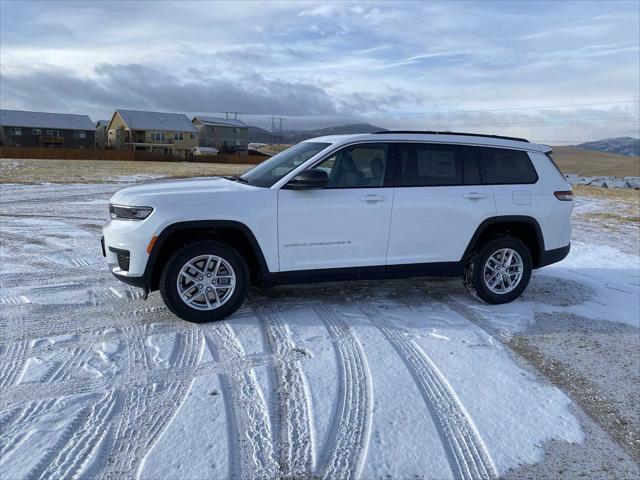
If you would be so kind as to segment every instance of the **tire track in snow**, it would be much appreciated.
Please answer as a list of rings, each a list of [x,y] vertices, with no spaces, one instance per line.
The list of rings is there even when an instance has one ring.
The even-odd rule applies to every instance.
[[[488,451],[471,417],[462,404],[446,378],[424,351],[402,331],[393,326],[376,308],[361,303],[358,308],[387,338],[403,361],[414,379],[435,421],[448,454],[449,463],[455,478],[464,480],[483,479],[496,479],[498,475]]]
[[[56,361],[40,381],[43,383],[52,383],[66,380],[70,378],[72,374],[79,368],[84,357],[88,350],[89,349],[77,347],[72,350],[70,354],[65,356],[61,361]]]
[[[28,341],[41,340],[73,332],[74,336],[78,336],[82,334],[98,335],[105,335],[105,339],[118,335],[122,336],[122,332],[116,331],[132,326],[132,318],[136,318],[136,324],[143,325],[155,324],[154,328],[169,331],[177,331],[185,327],[179,322],[156,324],[158,318],[154,315],[169,312],[165,307],[157,306],[152,306],[118,312],[101,318],[93,319],[92,323],[84,325],[79,323],[78,318],[71,315],[65,315],[66,312],[62,311],[62,318],[57,319],[52,325],[50,317],[39,319],[26,318],[22,321],[11,325],[0,325],[0,329],[7,333],[3,338],[7,343],[24,339]],[[124,293],[128,299],[136,294]]]
[[[55,404],[56,399],[50,399],[31,402],[23,407],[17,407],[8,412],[0,424],[0,458],[5,457],[7,453],[14,449],[15,445],[19,444],[23,437],[28,434],[30,423],[44,412],[45,412]]]
[[[157,369],[167,381],[152,382],[126,390],[123,408],[120,413],[114,435],[115,441],[112,448],[109,462],[101,477],[110,479],[123,477],[130,478],[135,476],[157,440],[180,407],[190,387],[193,378],[172,379],[167,375],[165,369]],[[191,328],[180,333],[178,350],[168,368],[193,369],[200,359],[202,343],[202,335],[199,329]],[[131,327],[126,338],[129,362],[128,373],[131,377],[148,376],[151,370],[144,341],[146,337],[143,329],[139,327]]]
[[[22,369],[24,365],[26,354],[28,347],[28,343],[24,338],[10,343],[6,351],[2,356],[2,360],[0,364],[0,391],[13,384],[16,378]]]
[[[278,478],[279,474],[278,465],[275,458],[273,440],[267,407],[258,382],[256,374],[252,368],[242,368],[240,369],[229,369],[226,373],[227,384],[229,388],[230,398],[225,397],[225,405],[233,417],[237,432],[240,458],[236,465],[232,465],[235,475],[240,478],[263,479]],[[210,344],[216,351],[220,360],[241,363],[245,355],[244,349],[230,327],[225,323],[219,322],[210,326],[207,331],[213,337]]]
[[[30,300],[26,295],[19,295],[17,296],[8,296],[0,297],[0,305],[15,305],[13,306],[22,305],[26,305],[32,302]]]
[[[13,385],[6,389],[0,397],[0,411],[15,408],[28,403],[30,398],[57,398],[62,396],[89,393],[97,393],[116,388],[131,390],[155,383],[178,381],[191,381],[197,377],[213,374],[229,374],[235,370],[251,369],[262,366],[273,364],[275,359],[274,354],[256,355],[246,358],[234,358],[220,362],[210,363],[203,365],[199,364],[194,367],[175,367],[167,369],[154,369],[149,371],[144,375],[120,374],[104,379],[75,378],[50,384],[28,383]],[[294,352],[288,356],[289,361],[298,361],[302,359],[302,354]]]
[[[338,405],[329,441],[329,446],[319,475],[324,479],[355,479],[359,476],[366,453],[371,429],[372,391],[370,373],[364,352],[360,343],[349,327],[341,319],[335,310],[325,305],[314,305],[313,310],[327,328],[333,344],[339,368],[340,381]]]
[[[300,351],[293,343],[288,328],[274,309],[257,308],[256,313],[264,328],[267,340],[272,351],[275,355],[274,368],[278,385],[280,432],[279,458],[280,472],[283,478],[301,478],[311,476],[314,468],[314,446],[311,423],[312,415],[309,403],[309,395],[307,381],[299,363],[290,361],[286,357],[292,351]]]
[[[68,429],[70,436],[63,436],[64,442],[58,441],[54,447],[58,446],[56,455],[51,462],[52,454],[40,460],[38,469],[29,473],[26,478],[40,478],[44,479],[55,478],[80,478],[89,460],[93,457],[104,441],[110,435],[112,427],[110,420],[115,414],[119,400],[120,392],[112,391],[107,393],[90,407],[85,408],[77,418],[78,422],[72,422],[72,427]],[[44,468],[40,467],[44,464]]]

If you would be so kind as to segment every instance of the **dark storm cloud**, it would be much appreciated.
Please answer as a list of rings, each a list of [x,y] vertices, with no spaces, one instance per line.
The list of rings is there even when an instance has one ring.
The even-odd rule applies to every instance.
[[[235,111],[260,114],[305,115],[338,113],[340,106],[322,88],[309,84],[266,79],[258,74],[245,74],[234,80],[213,77],[203,78],[202,73],[193,79],[189,74],[180,76],[155,68],[138,64],[124,65],[101,64],[95,68],[95,75],[90,78],[82,78],[69,71],[60,70],[40,71],[28,74],[4,74],[1,78],[3,103],[11,98],[11,103],[39,105],[41,109],[65,111],[93,106],[93,110],[120,107],[161,110],[198,112]]]
[[[12,104],[38,105],[40,110],[68,111],[110,111],[117,107],[166,111],[201,112],[220,112],[229,111],[265,115],[351,115],[360,112],[370,112],[409,99],[398,90],[382,96],[353,92],[339,99],[331,96],[323,87],[307,83],[268,79],[257,73],[245,73],[234,79],[219,78],[202,70],[192,70],[182,75],[174,74],[158,68],[137,64],[121,65],[101,64],[96,66],[91,77],[80,77],[67,70],[42,70],[27,74],[5,74],[0,77],[3,105],[10,100]]]

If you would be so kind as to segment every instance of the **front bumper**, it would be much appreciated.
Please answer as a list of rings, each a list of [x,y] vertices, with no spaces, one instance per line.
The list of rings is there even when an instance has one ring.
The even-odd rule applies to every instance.
[[[149,283],[145,276],[135,277],[127,276],[117,272],[112,269],[111,271],[114,276],[119,280],[129,285],[140,288],[146,291],[149,291]]]
[[[111,273],[120,281],[147,291],[149,290],[149,279],[146,273],[146,268],[149,256],[145,250],[141,250],[140,245],[145,245],[140,240],[137,235],[121,235],[111,222],[107,222],[103,230],[105,234],[100,240],[100,245],[102,250],[102,254],[107,260]]]
[[[148,220],[140,221],[110,219],[103,226],[104,245],[103,252],[111,269],[122,275],[137,277],[144,275],[149,257],[147,250],[149,243],[156,233],[157,226]]]

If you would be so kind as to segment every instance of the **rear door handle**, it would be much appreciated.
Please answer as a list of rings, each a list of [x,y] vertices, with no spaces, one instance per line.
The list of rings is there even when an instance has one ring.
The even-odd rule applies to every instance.
[[[360,197],[360,200],[364,202],[371,203],[375,203],[383,201],[385,201],[387,197],[383,195],[369,194],[370,195],[365,195]]]
[[[478,192],[470,192],[463,194],[464,198],[474,200],[486,198],[489,194]]]

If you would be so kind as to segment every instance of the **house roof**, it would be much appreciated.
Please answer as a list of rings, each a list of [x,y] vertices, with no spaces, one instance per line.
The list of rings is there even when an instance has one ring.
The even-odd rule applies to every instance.
[[[196,116],[194,119],[200,121],[203,125],[222,126],[227,126],[245,128],[249,126],[240,120],[234,119],[230,119],[215,117]]]
[[[98,120],[96,123],[96,128],[102,126],[108,126],[110,122],[110,120]]]
[[[52,113],[25,111],[4,110],[0,110],[0,126],[6,126],[59,129],[80,130],[92,130],[96,128],[88,115],[84,115],[57,113]]]
[[[179,131],[186,132],[197,132],[197,130],[184,114],[140,111],[117,109],[116,111],[120,116],[128,127],[133,130]]]

